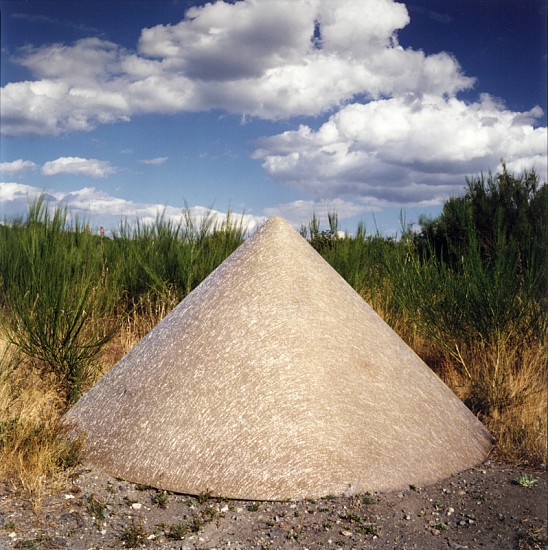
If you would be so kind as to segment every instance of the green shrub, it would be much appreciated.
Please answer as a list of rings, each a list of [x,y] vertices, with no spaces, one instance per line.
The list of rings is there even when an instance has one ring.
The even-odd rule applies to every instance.
[[[0,319],[3,330],[8,339],[27,355],[40,361],[39,365],[56,376],[66,394],[67,404],[76,400],[85,386],[96,377],[97,360],[103,345],[112,336],[116,325],[112,316],[116,295],[104,266],[101,241],[84,230],[77,220],[69,225],[67,211],[58,207],[51,214],[47,204],[42,196],[30,206],[28,219],[11,227],[3,226],[0,244],[0,257],[2,276],[0,294],[4,312]]]

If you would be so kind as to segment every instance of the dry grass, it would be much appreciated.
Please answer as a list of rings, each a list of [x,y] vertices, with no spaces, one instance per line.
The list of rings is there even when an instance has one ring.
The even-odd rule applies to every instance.
[[[385,319],[400,336],[453,391],[456,395],[474,411],[494,436],[496,441],[495,454],[500,458],[516,464],[546,464],[548,456],[548,384],[546,367],[548,356],[546,346],[540,338],[526,344],[517,344],[493,349],[478,340],[472,349],[461,348],[462,359],[468,371],[445,350],[423,336],[410,320],[401,315],[391,317],[380,295],[375,298],[362,292],[363,297],[371,303],[379,315]]]
[[[162,295],[158,297],[155,293],[151,292],[140,295],[137,301],[132,304],[131,312],[125,314],[121,328],[115,339],[125,354],[140,340],[147,334],[178,304],[179,300],[177,292],[174,287],[168,287]]]
[[[548,393],[546,363],[547,357],[546,346],[538,340],[526,347],[515,345],[503,350],[493,351],[479,344],[468,350],[461,350],[468,372],[446,354],[434,368],[451,389],[475,412],[495,437],[496,443],[495,454],[502,459],[518,464],[546,464],[547,452]],[[427,362],[429,358],[422,356]]]
[[[0,383],[0,476],[14,492],[24,494],[32,503],[35,508],[39,508],[42,497],[47,491],[65,484],[71,469],[77,462],[79,447],[78,443],[71,443],[65,437],[66,428],[61,424],[61,417],[64,410],[65,402],[52,377],[43,377],[35,364],[4,345],[0,353],[1,368]]]

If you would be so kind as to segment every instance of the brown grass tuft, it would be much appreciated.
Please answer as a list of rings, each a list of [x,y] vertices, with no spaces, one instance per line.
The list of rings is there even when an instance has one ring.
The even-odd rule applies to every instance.
[[[542,342],[538,341],[525,346],[515,345],[495,351],[479,343],[472,348],[465,351],[461,350],[467,369],[446,354],[440,362],[438,355],[437,365],[431,365],[446,383],[478,416],[495,437],[496,441],[495,454],[500,458],[516,464],[530,464],[537,465],[546,464],[547,450],[548,393],[546,363],[547,358],[546,347]],[[430,364],[428,358],[421,353],[426,362]],[[428,352],[427,347],[422,350]]]
[[[72,443],[65,437],[66,429],[61,422],[61,417],[65,409],[65,402],[62,393],[51,377],[42,377],[32,361],[15,352],[12,348],[6,347],[0,354],[0,477],[7,482],[12,491],[21,493],[29,499],[35,508],[39,508],[43,495],[52,488],[58,488],[65,484],[71,468],[77,463],[79,447],[78,443]]]

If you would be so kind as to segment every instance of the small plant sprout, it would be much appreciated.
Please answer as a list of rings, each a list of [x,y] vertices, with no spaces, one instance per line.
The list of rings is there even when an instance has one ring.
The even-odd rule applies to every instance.
[[[167,507],[168,499],[168,495],[167,491],[160,491],[160,490],[151,495],[151,499],[152,503],[157,505],[159,508],[164,509]]]
[[[538,479],[536,478],[531,474],[521,473],[517,478],[513,480],[514,483],[522,487],[527,488],[531,488],[538,483]]]

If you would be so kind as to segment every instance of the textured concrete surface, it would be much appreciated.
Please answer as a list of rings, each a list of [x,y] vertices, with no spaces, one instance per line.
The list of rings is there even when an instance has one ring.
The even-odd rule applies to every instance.
[[[378,490],[390,490],[431,483],[481,462],[491,450],[491,437],[483,425],[319,254],[281,217],[269,220],[142,340],[69,411],[66,419],[74,425],[74,433],[86,432],[86,459],[111,475],[160,488],[192,494],[204,493],[242,499],[293,499]]]

